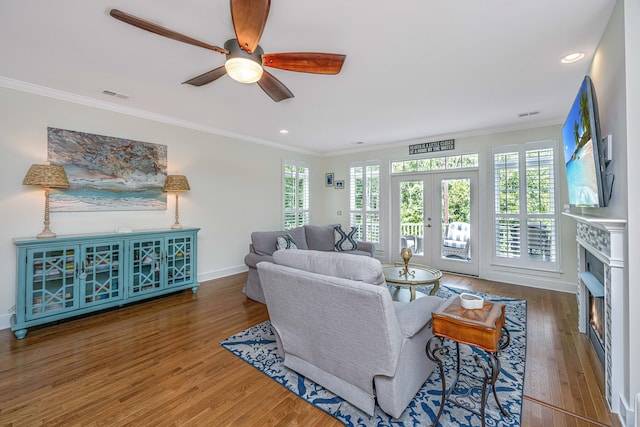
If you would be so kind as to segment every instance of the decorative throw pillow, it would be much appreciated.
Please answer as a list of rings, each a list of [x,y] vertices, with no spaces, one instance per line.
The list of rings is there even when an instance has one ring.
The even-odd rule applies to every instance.
[[[355,234],[357,230],[355,227],[351,227],[349,232],[345,232],[340,224],[334,228],[335,251],[349,251],[357,249],[357,243],[355,239]]]
[[[297,246],[291,235],[287,234],[288,235],[277,237],[277,249],[297,249]]]

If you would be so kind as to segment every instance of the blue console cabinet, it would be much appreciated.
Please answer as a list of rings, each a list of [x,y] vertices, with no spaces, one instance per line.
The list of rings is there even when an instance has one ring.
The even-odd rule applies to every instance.
[[[47,323],[180,290],[190,289],[196,294],[199,284],[197,280],[197,234],[200,228],[137,231],[129,233],[109,233],[62,236],[52,239],[14,239],[13,243],[17,248],[17,279],[16,312],[11,318],[11,328],[18,340],[24,338],[29,327]]]

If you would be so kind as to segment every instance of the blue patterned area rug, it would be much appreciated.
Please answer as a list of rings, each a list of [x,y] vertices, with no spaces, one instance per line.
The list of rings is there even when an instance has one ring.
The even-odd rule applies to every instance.
[[[385,413],[376,405],[375,412],[371,417],[329,391],[284,366],[281,358],[276,355],[275,340],[269,320],[226,339],[219,344],[232,353],[253,366],[303,399],[331,415],[347,426],[385,426],[404,427],[431,424],[439,409],[441,396],[441,379],[437,367],[399,419],[394,419]],[[496,389],[501,403],[511,416],[507,418],[500,413],[492,394],[488,398],[486,410],[486,426],[520,426],[525,365],[526,343],[526,301],[480,293],[476,293],[488,300],[505,303],[506,325],[511,337],[511,344],[500,354],[501,372],[496,385]],[[444,411],[439,421],[439,426],[481,426],[480,417],[447,401]],[[456,387],[457,401],[477,408],[482,385],[480,381],[470,380],[462,374]],[[461,344],[462,371],[478,378],[482,378],[482,373],[473,360],[473,352],[483,355],[482,351]],[[450,347],[450,356],[445,356],[445,373],[447,377],[447,384],[451,384],[455,375],[455,346],[448,339],[444,344]],[[436,296],[444,298],[470,291],[441,286]],[[431,287],[417,290],[427,293]]]

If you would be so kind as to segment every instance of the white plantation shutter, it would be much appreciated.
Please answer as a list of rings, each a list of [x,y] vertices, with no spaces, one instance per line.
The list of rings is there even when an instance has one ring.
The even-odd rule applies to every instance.
[[[516,258],[520,256],[520,237],[519,233],[520,221],[519,216],[514,216],[520,214],[520,191],[519,156],[518,152],[494,153],[495,212],[495,216],[496,256],[504,258]]]
[[[283,227],[285,230],[297,227],[302,225],[309,224],[309,187],[310,169],[304,162],[294,161],[286,161],[283,168],[283,210],[284,214],[283,223]]]
[[[526,150],[526,179],[527,201],[527,243],[528,256],[535,259],[544,260],[552,262],[556,262],[556,244],[555,240],[556,232],[555,182],[554,165],[554,152],[552,148]]]
[[[378,162],[358,162],[350,164],[350,225],[357,228],[356,236],[358,240],[363,240],[378,243],[380,242],[379,187],[380,189],[380,166]]]
[[[556,271],[559,267],[556,244],[558,213],[556,207],[555,181],[556,161],[556,144],[553,140],[505,147],[497,147],[494,151],[493,173],[494,183],[494,227],[495,243],[494,262],[498,264],[545,269]]]

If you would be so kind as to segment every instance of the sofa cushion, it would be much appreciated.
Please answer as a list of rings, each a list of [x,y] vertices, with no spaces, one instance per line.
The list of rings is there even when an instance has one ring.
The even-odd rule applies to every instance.
[[[278,236],[277,238],[277,242],[276,246],[278,250],[283,249],[298,249],[298,248],[294,240],[290,234],[286,234],[285,236]]]
[[[304,227],[298,227],[293,229],[285,231],[256,231],[251,234],[251,240],[255,253],[259,255],[272,255],[277,249],[277,238],[290,234],[299,249],[307,249]]]
[[[324,225],[320,226],[316,225],[304,225],[305,233],[308,249],[322,251],[335,251],[334,232],[334,227],[338,224],[332,224],[330,225]]]
[[[357,249],[357,243],[355,239],[355,234],[358,230],[354,227],[350,227],[349,231],[344,230],[341,225],[337,225],[339,226],[334,227],[334,235],[335,251],[351,251]]]
[[[273,259],[275,263],[302,270],[325,275],[359,281],[375,285],[386,285],[381,264],[376,258],[342,253],[310,250],[279,250],[273,253]]]

